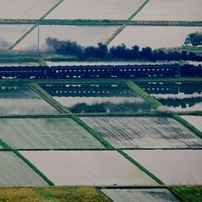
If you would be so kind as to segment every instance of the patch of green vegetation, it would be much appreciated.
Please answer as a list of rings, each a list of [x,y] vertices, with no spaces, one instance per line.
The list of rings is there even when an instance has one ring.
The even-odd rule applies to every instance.
[[[48,187],[34,188],[38,194],[48,201],[56,202],[60,201],[61,202],[69,201],[84,202],[108,202],[112,201],[108,198],[101,192],[97,189],[92,187],[86,186],[64,186],[62,187]]]
[[[119,149],[117,151],[126,158],[132,163],[138,167],[138,168],[144,172],[158,183],[161,185],[164,185],[164,183],[158,178],[150,172],[140,164],[132,158],[126,154],[126,153]]]
[[[113,149],[113,146],[103,138],[95,131],[89,126],[78,117],[79,116],[73,115],[71,118],[75,121],[80,125],[92,135],[107,148],[109,149]]]
[[[179,116],[178,114],[174,113],[173,112],[172,117],[186,127],[194,133],[201,138],[202,138],[202,132],[200,131],[188,122]]]
[[[162,104],[156,100],[156,99],[151,96],[146,92],[143,90],[138,86],[132,82],[130,81],[129,80],[126,84],[138,94],[153,105],[154,107],[158,107],[163,105]]]
[[[31,83],[29,86],[42,97],[54,107],[59,111],[62,113],[67,114],[71,114],[71,113],[68,109],[64,107],[58,102],[54,99],[37,84],[35,83]]]
[[[202,186],[176,186],[168,188],[175,194],[184,202],[198,202],[202,201]]]

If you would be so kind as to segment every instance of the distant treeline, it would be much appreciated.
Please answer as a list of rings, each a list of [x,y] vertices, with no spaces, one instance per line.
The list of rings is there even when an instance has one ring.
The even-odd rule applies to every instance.
[[[141,49],[140,48],[139,46],[135,45],[131,48],[127,48],[125,44],[120,45],[111,47],[109,49],[106,44],[100,43],[99,42],[97,47],[91,46],[84,47],[80,45],[75,42],[69,41],[59,40],[55,38],[50,38],[50,37],[46,39],[46,43],[48,46],[50,50],[54,51],[54,53],[65,56],[70,55],[75,56],[82,60],[93,58],[98,59],[112,60],[114,59],[137,60],[148,60],[152,61],[161,60],[169,60],[167,61],[176,60],[187,60],[202,61],[202,56],[196,54],[192,52],[182,51],[183,52],[173,51],[166,52],[162,50],[153,50],[149,47],[145,47]]]

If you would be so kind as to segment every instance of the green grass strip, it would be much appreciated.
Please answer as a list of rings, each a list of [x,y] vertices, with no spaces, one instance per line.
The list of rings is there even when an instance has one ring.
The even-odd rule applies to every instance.
[[[51,12],[65,0],[61,0],[56,4],[49,10],[39,19],[41,20],[43,19]]]
[[[150,172],[144,167],[128,155],[124,152],[122,150],[118,149],[117,151],[132,163],[138,167],[138,168],[144,172],[158,183],[158,184],[163,185],[165,184],[158,178]]]
[[[153,105],[155,107],[163,106],[162,104],[153,97],[143,90],[141,88],[131,81],[129,81],[125,83],[138,94]]]
[[[28,34],[38,26],[38,24],[33,25],[26,33],[25,33],[12,45],[7,49],[10,50],[11,50],[21,42]]]
[[[38,194],[46,200],[50,201],[51,202],[59,202],[61,201],[56,198],[50,193],[46,191],[45,191],[43,187],[38,187],[40,188],[34,188],[34,189],[36,192]]]
[[[11,50],[21,42],[26,36],[38,26],[39,26],[39,22],[37,20],[36,24],[35,24],[25,33],[12,45],[7,49]],[[52,7],[49,11],[42,16],[39,20],[44,18],[53,10],[62,2],[65,0],[60,0],[57,4]]]
[[[78,117],[79,116],[73,115],[71,118],[75,121],[80,125],[92,135],[100,142],[108,149],[114,149],[114,147],[112,145],[99,135],[100,134],[95,131],[89,126]]]
[[[17,154],[15,155],[17,156],[23,161],[31,168],[33,169],[31,170],[33,170],[41,177],[51,186],[54,186],[54,183],[47,178],[41,171],[37,168],[27,159],[21,154],[16,150],[13,149],[13,151],[12,149],[13,153]]]
[[[202,186],[198,185],[200,186],[192,185],[194,186],[177,186],[169,187],[167,188],[181,199],[181,201],[188,202],[188,201],[191,202],[198,202],[202,201]]]
[[[127,25],[129,21],[131,21],[132,18],[136,15],[137,15],[137,14],[149,1],[150,0],[146,0],[132,15],[127,19],[126,23],[125,23],[115,31],[115,33],[107,40],[105,44],[108,45],[109,45],[110,42],[124,29]]]
[[[50,95],[45,91],[36,83],[32,83],[28,85],[30,86],[30,87],[44,99],[50,104],[54,107],[59,111],[62,113],[67,114],[71,114],[71,112],[66,108],[62,106],[59,102],[52,98],[52,96]]]
[[[202,132],[200,131],[188,122],[179,116],[178,114],[174,113],[173,112],[172,117],[183,125],[197,135],[198,137],[202,138]]]
[[[132,18],[134,18],[143,8],[149,1],[150,0],[146,0],[133,14],[128,18],[128,21],[132,20]]]
[[[11,150],[11,147],[2,140],[0,138],[0,145],[5,149]]]

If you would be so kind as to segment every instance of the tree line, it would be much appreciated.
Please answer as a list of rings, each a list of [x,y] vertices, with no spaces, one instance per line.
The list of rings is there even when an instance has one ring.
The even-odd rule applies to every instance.
[[[166,52],[162,50],[154,50],[153,51],[151,47],[144,47],[140,49],[140,47],[136,45],[132,46],[131,48],[127,48],[125,44],[122,44],[117,46],[113,46],[109,48],[105,44],[101,43],[98,43],[97,47],[93,46],[90,46],[84,47],[78,44],[69,40],[59,40],[55,38],[50,38],[50,37],[46,39],[46,43],[48,46],[50,51],[51,50],[57,54],[66,56],[70,55],[75,56],[79,59],[82,60],[91,59],[98,59],[111,60],[115,59],[132,60],[148,60],[152,61],[161,60],[166,60],[170,61],[175,60],[187,60],[202,61],[202,56],[196,54],[192,52],[182,51],[183,52],[174,51],[170,51]]]

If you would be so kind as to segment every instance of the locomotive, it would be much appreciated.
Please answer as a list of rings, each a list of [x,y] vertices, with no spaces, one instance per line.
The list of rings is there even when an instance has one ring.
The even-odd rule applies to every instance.
[[[0,79],[13,78],[43,79],[51,78],[55,79],[76,78],[135,78],[158,77],[158,78],[165,77],[202,77],[202,69],[201,65],[196,66],[194,65],[181,65],[177,63],[173,64],[146,64],[124,65],[126,64],[120,65],[121,64],[115,65],[77,65],[55,66],[0,66]]]

